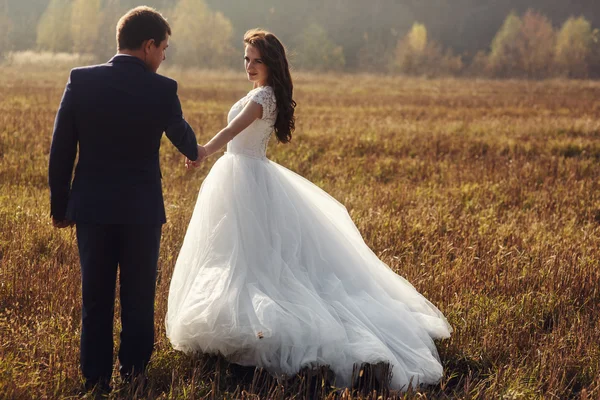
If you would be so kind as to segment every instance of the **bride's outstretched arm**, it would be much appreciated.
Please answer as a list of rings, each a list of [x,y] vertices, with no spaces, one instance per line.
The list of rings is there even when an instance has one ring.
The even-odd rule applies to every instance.
[[[255,120],[261,118],[263,109],[261,105],[253,101],[249,101],[241,112],[223,129],[219,132],[207,143],[203,146],[206,151],[206,157],[216,152],[225,145]]]

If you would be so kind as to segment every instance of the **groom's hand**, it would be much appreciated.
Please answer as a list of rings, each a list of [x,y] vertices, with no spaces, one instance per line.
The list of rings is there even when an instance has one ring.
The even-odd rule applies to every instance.
[[[69,227],[74,225],[74,222],[66,219],[61,220],[55,219],[57,218],[52,217],[52,222],[53,226],[60,229]]]

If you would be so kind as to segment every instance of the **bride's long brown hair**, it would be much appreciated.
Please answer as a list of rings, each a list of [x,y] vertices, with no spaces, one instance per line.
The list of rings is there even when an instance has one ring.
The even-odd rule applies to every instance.
[[[272,87],[276,98],[277,112],[277,117],[273,128],[279,142],[286,143],[290,141],[295,127],[295,119],[294,114],[296,103],[293,99],[293,85],[285,50],[283,45],[276,36],[271,33],[261,29],[252,29],[245,33],[243,41],[246,46],[249,45],[255,48],[260,52],[261,58],[268,69],[268,77],[267,84]]]

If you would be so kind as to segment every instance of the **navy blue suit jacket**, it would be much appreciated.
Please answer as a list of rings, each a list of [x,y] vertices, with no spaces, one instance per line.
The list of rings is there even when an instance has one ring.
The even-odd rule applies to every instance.
[[[49,170],[49,181],[51,196],[51,215],[58,220],[68,219],[77,222],[104,224],[157,224],[166,222],[162,192],[159,159],[160,140],[164,131],[173,144],[189,159],[196,160],[198,155],[197,142],[194,132],[183,118],[175,81],[148,70],[142,60],[129,55],[116,55],[107,64],[72,69],[56,118],[50,153]],[[72,176],[77,149],[80,153],[72,182]]]

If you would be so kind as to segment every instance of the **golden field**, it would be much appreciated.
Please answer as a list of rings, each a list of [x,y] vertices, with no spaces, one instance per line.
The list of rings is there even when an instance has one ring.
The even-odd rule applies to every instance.
[[[515,399],[526,398],[600,398],[600,82],[559,80],[538,82],[442,79],[437,80],[363,75],[296,74],[297,129],[290,145],[270,141],[269,158],[306,177],[345,204],[362,235],[376,254],[442,310],[455,330],[451,338],[437,343],[446,374],[439,385],[405,393],[388,393],[367,382],[352,393],[322,386],[324,372],[311,379],[311,371],[280,383],[261,372],[246,377],[218,358],[203,356],[186,356],[173,350],[165,336],[164,321],[170,277],[200,185],[217,157],[212,155],[198,170],[185,171],[183,158],[165,138],[161,156],[167,218],[163,231],[156,302],[156,347],[149,370],[150,386],[146,392],[134,394],[115,380],[114,398],[190,399],[195,398],[303,398],[315,393],[317,398],[374,398],[382,397]],[[78,368],[80,316],[80,278],[75,233],[73,229],[57,230],[50,225],[47,166],[53,121],[69,71],[0,68],[0,399],[51,398],[77,398],[81,383]],[[184,112],[202,144],[224,125],[229,107],[250,89],[242,73],[170,70],[164,73],[177,79]]]

